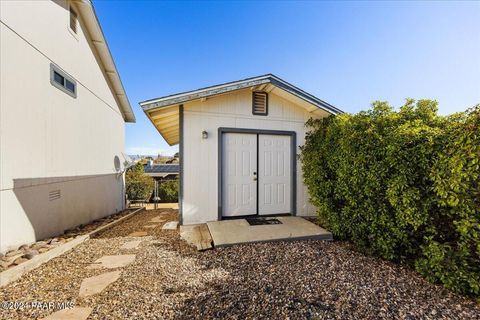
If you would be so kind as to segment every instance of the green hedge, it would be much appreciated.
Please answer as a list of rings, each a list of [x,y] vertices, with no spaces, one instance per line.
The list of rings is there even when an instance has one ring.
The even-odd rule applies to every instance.
[[[134,167],[133,167],[127,171],[125,180],[126,188],[126,192],[128,199],[133,200],[148,200],[151,194],[151,190],[153,189],[154,185],[154,180],[150,177],[144,173],[144,166],[140,163],[136,163]]]
[[[353,115],[344,114],[319,120],[310,119],[307,123],[309,130],[302,151],[302,163],[305,183],[309,190],[313,204],[317,206],[320,221],[338,238],[351,240],[363,251],[391,260],[413,260],[418,271],[431,281],[440,283],[457,292],[480,295],[480,168],[480,107],[476,106],[470,111],[445,117],[437,115],[437,102],[428,100],[409,100],[398,111],[394,111],[386,102],[374,102],[371,110]]]
[[[173,180],[168,180],[160,182],[159,185],[158,190],[161,203],[162,202],[171,203],[178,202],[179,181],[180,180],[177,179]]]

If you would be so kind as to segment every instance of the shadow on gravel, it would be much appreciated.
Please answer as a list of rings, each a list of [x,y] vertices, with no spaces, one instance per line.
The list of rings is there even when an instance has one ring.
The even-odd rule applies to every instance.
[[[446,318],[469,319],[480,318],[480,307],[472,300],[453,294],[442,287],[428,283],[409,268],[355,252],[344,242],[303,241],[262,243],[242,245],[199,252],[180,239],[178,230],[170,231],[161,229],[161,224],[178,219],[177,210],[160,209],[146,211],[99,235],[99,238],[125,237],[133,232],[144,230],[153,238],[146,248],[148,254],[150,250],[157,250],[161,259],[166,259],[173,254],[177,262],[193,268],[190,272],[182,269],[184,279],[168,282],[168,277],[180,277],[173,272],[182,266],[174,265],[166,280],[162,279],[159,294],[169,301],[175,301],[173,305],[175,318],[182,319],[229,318],[310,319],[355,319],[359,318],[374,319],[405,318],[409,319],[432,318]],[[166,219],[154,229],[143,229],[145,225],[151,224],[150,220],[159,216]],[[169,260],[165,260],[168,268]]]
[[[194,296],[186,299],[178,309],[177,318],[263,318],[276,319],[280,318],[301,319],[380,319],[404,318],[411,319],[437,318],[455,319],[480,319],[480,306],[467,298],[452,293],[442,287],[427,282],[410,269],[354,252],[343,242],[300,241],[298,242],[280,242],[244,245],[226,248],[221,248],[197,254],[195,259],[207,270],[223,269],[230,275],[224,282],[205,282],[203,289]]]

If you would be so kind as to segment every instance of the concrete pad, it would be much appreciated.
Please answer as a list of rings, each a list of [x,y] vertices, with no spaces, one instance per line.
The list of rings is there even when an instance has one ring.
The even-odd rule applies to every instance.
[[[133,240],[135,241],[130,241],[123,244],[120,248],[123,249],[134,249],[138,247],[142,241],[143,240]]]
[[[131,263],[135,260],[135,255],[111,255],[109,256],[104,256],[96,260],[92,266],[95,268],[100,267],[109,268],[111,269],[116,268],[123,267]]]
[[[121,271],[113,271],[96,276],[84,279],[81,284],[79,295],[81,297],[89,296],[100,293],[102,291],[109,285],[114,282],[120,277]]]
[[[162,228],[164,230],[176,230],[178,225],[178,221],[171,221],[166,223],[165,223]]]
[[[147,232],[143,231],[136,231],[138,232],[134,232],[128,235],[130,237],[142,237],[147,236]]]
[[[160,223],[165,221],[165,219],[163,219],[160,217],[155,217],[151,219],[150,222],[155,223]]]
[[[282,224],[266,225],[261,225],[251,226],[245,219],[225,220],[212,222],[208,222],[207,225],[213,240],[215,247],[227,246],[236,244],[258,242],[293,240],[332,240],[333,238],[331,233],[315,224],[300,217],[286,216],[284,217],[274,217],[282,222]]]
[[[86,320],[90,314],[92,312],[93,308],[87,307],[75,307],[71,309],[65,309],[55,312],[44,318],[42,319],[45,320],[63,320],[67,319],[72,320]]]

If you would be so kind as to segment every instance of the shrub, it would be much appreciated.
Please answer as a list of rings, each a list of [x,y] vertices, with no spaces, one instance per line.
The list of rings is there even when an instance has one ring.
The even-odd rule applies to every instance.
[[[133,200],[143,200],[149,198],[154,187],[154,180],[150,177],[145,174],[143,164],[138,163],[126,173],[126,192],[128,199]]]
[[[415,101],[410,99],[396,112],[385,102],[374,102],[370,110],[353,115],[345,114],[323,119],[311,119],[306,123],[310,130],[307,134],[305,144],[302,148],[302,163],[305,183],[309,190],[312,202],[318,209],[319,218],[338,238],[351,240],[363,251],[391,260],[416,259],[416,269],[432,281],[439,281],[454,291],[478,294],[479,258],[479,216],[478,161],[480,157],[478,126],[478,108],[466,114],[444,117],[437,115],[437,102],[428,100]]]
[[[458,292],[480,294],[480,105],[469,112],[451,117],[449,125],[443,138],[440,142],[442,148],[430,172],[433,183],[433,189],[436,195],[435,199],[438,209],[432,213],[436,225],[431,234],[422,248],[423,257],[416,262],[417,269],[431,281],[439,281]]]
[[[178,202],[179,181],[180,180],[177,179],[173,180],[169,180],[163,181],[159,183],[158,190],[161,203],[162,202]]]

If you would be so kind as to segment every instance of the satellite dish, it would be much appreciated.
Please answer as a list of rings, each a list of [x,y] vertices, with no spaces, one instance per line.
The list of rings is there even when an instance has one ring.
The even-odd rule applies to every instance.
[[[114,157],[114,166],[117,173],[117,178],[123,175],[124,172],[131,167],[135,165],[135,162],[127,155],[122,152],[122,157],[124,158],[123,165],[123,171],[121,165],[120,158],[117,156]]]
[[[120,172],[121,170],[121,165],[120,160],[118,156],[115,156],[114,159],[114,165],[116,172]]]
[[[122,155],[124,159],[124,170],[126,170],[131,167],[135,165],[135,163],[130,156],[127,155],[122,152]]]

